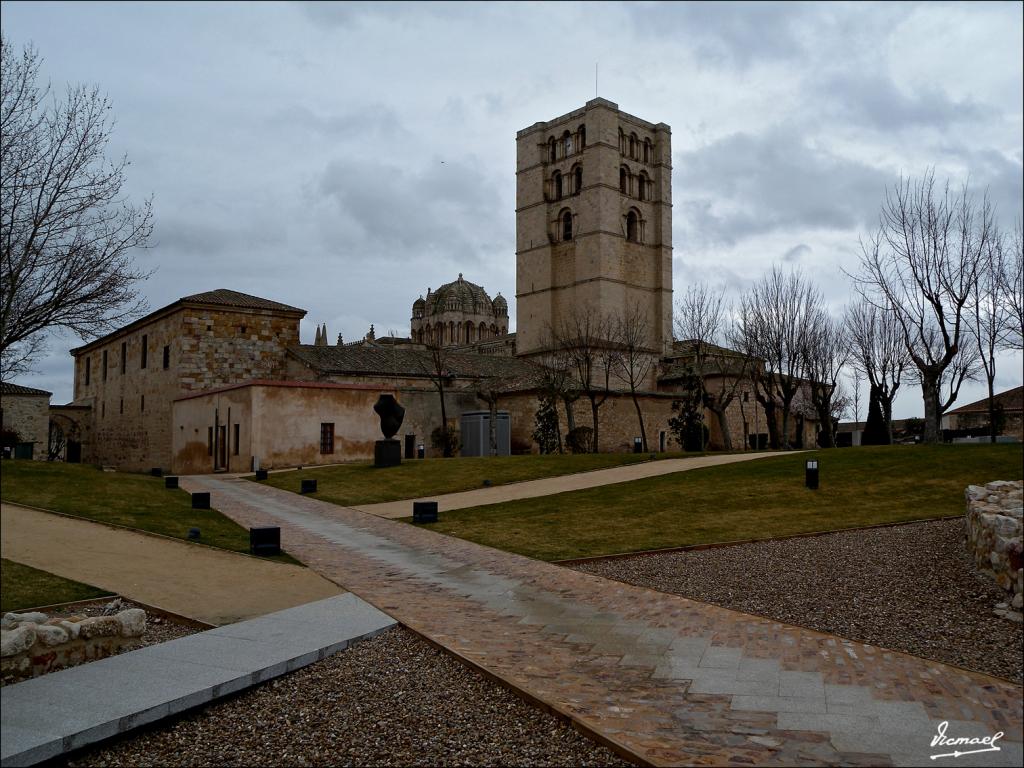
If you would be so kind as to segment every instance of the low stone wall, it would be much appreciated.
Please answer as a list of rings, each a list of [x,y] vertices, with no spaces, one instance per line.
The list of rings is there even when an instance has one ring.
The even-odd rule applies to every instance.
[[[1022,544],[1022,493],[1024,485],[1021,481],[994,481],[983,486],[968,486],[965,493],[967,503],[966,520],[967,547],[980,571],[989,575],[1010,594],[1009,600],[996,606],[996,614],[1021,622],[1022,596],[1024,592],[1024,548]]]
[[[135,607],[110,616],[50,618],[44,613],[7,613],[2,618],[0,634],[0,675],[5,683],[45,674],[50,671],[113,655],[126,646],[138,646],[146,629],[146,612]]]

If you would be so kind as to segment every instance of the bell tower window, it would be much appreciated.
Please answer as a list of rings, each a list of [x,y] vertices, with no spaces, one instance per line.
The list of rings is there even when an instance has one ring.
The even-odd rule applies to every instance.
[[[638,217],[635,211],[630,211],[627,216],[626,227],[626,239],[630,242],[639,242],[638,237],[639,222]]]
[[[562,177],[561,173],[556,171],[553,176],[552,182],[554,199],[559,200],[563,197],[562,183]]]
[[[574,191],[577,195],[581,192],[583,183],[583,174],[581,166],[577,166],[574,171]]]
[[[562,215],[561,219],[562,241],[571,241],[573,238],[573,219],[571,211],[566,210]]]

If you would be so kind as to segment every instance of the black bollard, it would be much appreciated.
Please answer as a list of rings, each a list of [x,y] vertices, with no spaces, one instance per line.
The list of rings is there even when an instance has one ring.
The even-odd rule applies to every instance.
[[[179,487],[178,476],[165,476],[165,489],[176,489]]]
[[[260,470],[256,470],[255,477],[256,480],[259,481],[268,479],[268,471],[263,469],[258,469]]]
[[[191,504],[193,509],[210,509],[210,492],[197,492],[191,494]]]
[[[280,527],[254,527],[249,529],[250,535],[250,552],[255,555],[268,556],[281,554],[280,543]]]
[[[413,502],[413,523],[435,523],[438,519],[438,504],[435,500],[425,502]]]
[[[313,493],[317,492],[317,480],[313,479],[302,479],[301,482],[301,493],[304,494]]]

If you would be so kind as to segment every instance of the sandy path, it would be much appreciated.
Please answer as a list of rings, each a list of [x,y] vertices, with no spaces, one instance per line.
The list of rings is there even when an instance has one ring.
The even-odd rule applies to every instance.
[[[0,507],[0,549],[4,558],[114,592],[129,598],[215,625],[246,619],[338,594],[345,591],[307,568],[265,560],[167,538],[120,529],[85,520],[66,517],[4,503]]]

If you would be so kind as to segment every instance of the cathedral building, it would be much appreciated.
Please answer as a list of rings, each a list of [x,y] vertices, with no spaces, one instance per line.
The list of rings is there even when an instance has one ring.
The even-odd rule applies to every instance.
[[[516,182],[516,331],[510,331],[507,299],[459,276],[413,301],[408,338],[376,337],[373,329],[359,342],[329,344],[327,327],[317,329],[315,344],[301,344],[298,327],[305,310],[223,288],[189,296],[75,350],[75,413],[88,442],[81,446],[81,460],[131,470],[159,468],[181,474],[323,464],[370,458],[380,433],[372,405],[382,392],[394,393],[407,410],[401,438],[408,458],[423,444],[428,455],[441,455],[430,440],[441,424],[440,389],[452,427],[457,428],[460,415],[496,406],[509,413],[512,452],[538,451],[532,435],[541,398],[549,395],[545,368],[583,320],[636,314],[643,330],[638,349],[651,363],[633,395],[619,377],[600,408],[600,451],[634,450],[640,409],[651,450],[676,449],[667,440],[668,423],[693,347],[672,339],[671,128],[627,114],[611,102],[597,97],[575,111],[518,131]],[[767,419],[748,382],[742,380],[729,407],[723,435],[709,416],[712,447],[762,445]],[[560,433],[591,423],[589,402],[580,396],[560,402]],[[795,443],[808,444],[815,433],[813,419],[800,417]],[[610,335],[592,340],[613,359],[621,343]],[[733,373],[725,369],[707,374],[723,392]]]

